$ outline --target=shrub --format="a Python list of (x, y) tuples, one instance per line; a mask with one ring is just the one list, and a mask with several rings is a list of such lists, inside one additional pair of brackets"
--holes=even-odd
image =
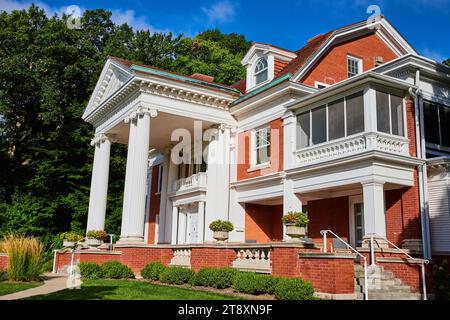
[(167, 267), (163, 264), (160, 262), (155, 262), (147, 264), (143, 269), (142, 268), (141, 275), (144, 279), (159, 280), (160, 275)]
[(274, 288), (278, 281), (278, 278), (267, 275), (252, 273), (254, 272), (241, 272), (236, 274), (233, 280), (233, 287), (236, 291), (251, 294), (259, 294), (268, 293), (270, 294), (274, 292)]
[(222, 268), (218, 269), (208, 268), (203, 268), (191, 278), (191, 285), (210, 287), (221, 289), (228, 288), (232, 286), (233, 281), (234, 277), (239, 271), (235, 269), (231, 268)]
[(127, 266), (117, 261), (110, 261), (101, 265), (101, 267), (103, 278), (110, 279), (130, 279), (134, 278), (134, 274), (131, 269)]
[(216, 221), (211, 222), (209, 226), (210, 230), (214, 232), (218, 231), (229, 232), (233, 231), (234, 227), (232, 223), (229, 221), (216, 220)]
[(295, 278), (280, 278), (275, 286), (274, 292), (277, 299), (282, 300), (310, 300), (314, 299), (314, 290), (311, 284), (301, 279)]
[(61, 233), (60, 236), (59, 236), (61, 240), (73, 241), (74, 242), (79, 241), (83, 239), (83, 236), (77, 233), (73, 232), (65, 232)]
[(309, 220), (306, 214), (302, 212), (289, 212), (288, 214), (283, 216), (282, 219), (283, 224), (293, 224), (296, 226), (301, 227), (305, 227), (309, 222)]
[(450, 299), (450, 271), (447, 260), (445, 259), (439, 264), (434, 264), (432, 268), (433, 282), (433, 287), (436, 297), (436, 299), (441, 300), (446, 300)]
[(174, 284), (178, 284), (178, 285), (182, 284), (189, 283), (191, 282), (191, 278), (194, 276), (194, 272), (192, 270), (180, 267), (167, 267), (160, 275), (160, 276), (159, 280), (164, 283)]
[(6, 236), (0, 244), (0, 252), (4, 252), (8, 254), (8, 264), (7, 275), (9, 280), (14, 281), (33, 281), (38, 279), (42, 269), (44, 249), (43, 245), (37, 238), (21, 236), (11, 234)]
[(0, 281), (6, 281), (8, 279), (7, 274), (7, 272), (5, 270), (1, 269), (0, 270)]
[(99, 279), (103, 277), (103, 271), (102, 267), (98, 264), (91, 262), (80, 262), (79, 267), (82, 278), (87, 279)]
[(105, 231), (101, 230), (95, 231), (96, 230), (92, 230), (87, 232), (87, 236), (88, 238), (92, 238), (104, 241), (107, 237), (107, 233)]

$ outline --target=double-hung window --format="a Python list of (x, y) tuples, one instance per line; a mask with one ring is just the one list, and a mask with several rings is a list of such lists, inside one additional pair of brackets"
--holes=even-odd
[(270, 159), (270, 127), (265, 127), (255, 130), (253, 133), (253, 137), (252, 141), (253, 147), (252, 158), (252, 162), (255, 166), (269, 163)]
[(357, 58), (352, 56), (347, 56), (347, 62), (348, 74), (348, 78), (350, 78), (362, 73), (362, 59)]

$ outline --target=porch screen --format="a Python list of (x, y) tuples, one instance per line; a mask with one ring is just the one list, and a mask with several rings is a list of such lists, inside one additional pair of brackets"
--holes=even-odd
[(363, 92), (360, 92), (346, 97), (346, 107), (347, 129), (347, 136), (363, 132), (364, 130), (364, 109)]
[(424, 112), (425, 138), (426, 142), (433, 144), (442, 146), (450, 148), (450, 136), (449, 132), (450, 124), (450, 107), (430, 102), (423, 102), (423, 108)]
[(328, 120), (329, 140), (332, 140), (344, 137), (345, 135), (345, 119), (344, 100), (343, 98), (328, 104)]
[(316, 109), (312, 110), (311, 114), (312, 118), (312, 144), (318, 144), (327, 141), (327, 125), (326, 112), (326, 108), (327, 107), (323, 106)]
[(404, 131), (403, 103), (403, 98), (398, 96), (393, 95), (388, 93), (377, 91), (376, 96), (377, 118), (377, 131), (400, 136), (404, 136), (405, 132)]
[(300, 149), (305, 148), (310, 146), (310, 113), (308, 110), (308, 112), (301, 114), (297, 116), (297, 139), (296, 137), (297, 144), (297, 148)]

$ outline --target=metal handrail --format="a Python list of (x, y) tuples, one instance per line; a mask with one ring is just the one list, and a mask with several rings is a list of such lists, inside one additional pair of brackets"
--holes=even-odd
[(355, 253), (360, 257), (363, 258), (364, 264), (364, 290), (365, 300), (369, 300), (368, 291), (368, 285), (367, 264), (367, 258), (349, 244), (332, 231), (330, 230), (321, 230), (320, 232), (323, 236), (324, 245), (323, 250), (324, 253), (327, 253), (327, 233), (331, 233), (333, 235), (343, 243)]
[[(415, 258), (410, 255), (404, 250), (400, 248), (386, 238), (382, 239), (386, 241), (396, 249), (412, 260), (416, 260), (420, 262), (421, 266), (422, 287), (423, 293), (423, 300), (427, 300), (426, 277), (425, 274), (425, 264), (429, 264), (429, 260), (425, 259)], [(373, 243), (373, 235), (371, 235), (371, 251), (374, 252)]]

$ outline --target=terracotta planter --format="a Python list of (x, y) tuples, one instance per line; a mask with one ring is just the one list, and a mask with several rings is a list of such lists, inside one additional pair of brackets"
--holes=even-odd
[(306, 228), (304, 227), (299, 227), (294, 224), (287, 224), (286, 227), (286, 233), (287, 235), (295, 240), (297, 240), (300, 238), (305, 237), (306, 233)]
[(224, 241), (228, 239), (229, 237), (229, 232), (223, 231), (214, 231), (213, 234), (213, 238), (218, 241)]
[(87, 238), (86, 240), (86, 244), (90, 246), (91, 247), (98, 247), (103, 244), (103, 240), (101, 240), (93, 238)]

